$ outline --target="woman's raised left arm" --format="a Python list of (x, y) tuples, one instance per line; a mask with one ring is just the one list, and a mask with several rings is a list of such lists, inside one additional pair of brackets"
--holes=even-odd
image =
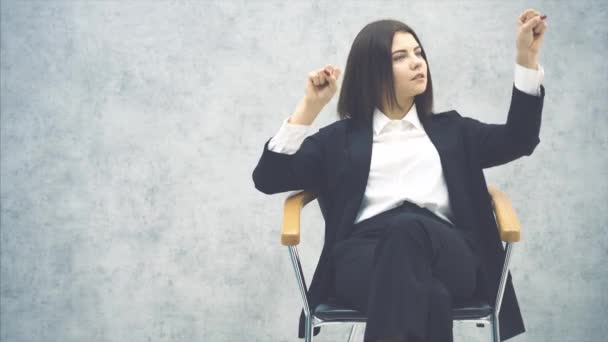
[(540, 141), (539, 134), (545, 89), (541, 83), (544, 75), (544, 70), (538, 62), (538, 56), (547, 26), (544, 16), (534, 9), (527, 9), (517, 19), (516, 56), (515, 77), (511, 102), (506, 124), (488, 124), (469, 117), (462, 117), (460, 121), (464, 128), (468, 140), (472, 142), (482, 168), (486, 168), (501, 165), (526, 155), (530, 155)]

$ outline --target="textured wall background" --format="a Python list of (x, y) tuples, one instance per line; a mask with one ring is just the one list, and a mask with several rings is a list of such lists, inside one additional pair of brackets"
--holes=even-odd
[[(383, 18), (395, 18), (412, 25), (425, 45), (434, 79), (437, 111), (453, 109), (486, 122), (504, 123), (510, 99), (514, 64), (515, 19), (524, 9), (532, 7), (548, 14), (549, 27), (540, 60), (545, 68), (546, 95), (540, 144), (533, 155), (485, 172), (489, 180), (510, 194), (523, 225), (523, 241), (516, 246), (513, 262), (514, 282), (528, 331), (512, 341), (602, 341), (608, 333), (605, 318), (608, 313), (608, 184), (607, 56), (608, 52), (607, 4), (603, 1), (359, 1), (355, 2), (213, 1), (5, 1), (1, 5), (1, 341), (294, 341), (301, 304), (286, 248), (279, 245), (281, 210), (285, 194), (267, 196), (255, 190), (250, 176), (266, 140), (273, 135), (304, 93), (305, 74), (328, 63), (343, 67), (353, 38), (366, 23)], [(309, 279), (322, 244), (322, 220), (315, 203), (305, 213), (301, 254)], [(348, 330), (326, 326), (317, 341), (345, 340)], [(456, 325), (457, 341), (482, 340), (482, 332)], [(313, 125), (319, 128), (335, 120), (336, 97)]]

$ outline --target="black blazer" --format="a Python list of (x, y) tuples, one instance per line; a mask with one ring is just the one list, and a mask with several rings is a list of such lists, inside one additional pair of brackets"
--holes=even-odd
[[(419, 115), (420, 121), (439, 154), (448, 190), (455, 226), (463, 231), (473, 244), (482, 261), (482, 267), (478, 287), (481, 296), (491, 303), (495, 302), (505, 254), (504, 248), (499, 237), (490, 197), (482, 169), (504, 164), (524, 156), (529, 156), (540, 141), (539, 135), (545, 90), (541, 84), (541, 96), (530, 95), (518, 90), (513, 84), (511, 101), (506, 124), (487, 124), (472, 118), (462, 116), (455, 110), (434, 114), (430, 116)], [(318, 303), (332, 296), (332, 283), (330, 253), (334, 243), (348, 237), (365, 190), (370, 167), (372, 147), (372, 124), (357, 124), (351, 119), (343, 119), (330, 124), (305, 139), (297, 152), (292, 155), (273, 152), (268, 149), (268, 140), (252, 175), (256, 189), (266, 194), (273, 194), (295, 190), (317, 191), (325, 222), (325, 235), (323, 248), (307, 294), (312, 311)], [(499, 316), (501, 340), (507, 339), (525, 331), (523, 321), (509, 273)], [(300, 317), (299, 338), (304, 337), (303, 310)], [(314, 336), (318, 334), (321, 328), (315, 328)]]

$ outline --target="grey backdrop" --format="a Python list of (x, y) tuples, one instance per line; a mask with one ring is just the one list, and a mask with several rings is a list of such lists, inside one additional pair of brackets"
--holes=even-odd
[[(602, 1), (388, 1), (333, 2), (233, 1), (1, 1), (1, 341), (295, 341), (301, 302), (286, 248), (279, 244), (282, 205), (286, 194), (268, 196), (254, 190), (251, 174), (266, 140), (273, 135), (303, 95), (306, 73), (329, 63), (343, 68), (354, 37), (366, 23), (383, 18), (396, 18), (413, 26), (425, 46), (434, 80), (437, 111), (456, 109), (463, 115), (498, 124), (506, 120), (513, 78), (515, 18), (528, 7), (547, 13), (549, 25), (540, 60), (546, 71), (546, 94), (540, 143), (533, 155), (486, 171), (488, 181), (501, 187), (512, 199), (523, 226), (522, 242), (517, 245), (512, 259), (514, 283), (528, 331), (512, 341), (602, 341), (607, 337), (608, 289), (608, 185), (607, 58), (608, 50), (607, 3)], [(301, 254), (309, 280), (321, 249), (323, 221), (315, 203), (305, 212)], [(456, 325), (457, 341), (482, 341), (483, 330)], [(339, 341), (347, 338), (347, 329), (326, 326), (316, 341)], [(318, 128), (336, 120), (336, 97), (313, 125)]]

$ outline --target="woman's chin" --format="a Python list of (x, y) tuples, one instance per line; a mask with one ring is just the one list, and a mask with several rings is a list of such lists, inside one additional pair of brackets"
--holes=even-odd
[(426, 90), (426, 83), (423, 85), (419, 85), (421, 86), (417, 87), (416, 95), (418, 95), (423, 94)]

